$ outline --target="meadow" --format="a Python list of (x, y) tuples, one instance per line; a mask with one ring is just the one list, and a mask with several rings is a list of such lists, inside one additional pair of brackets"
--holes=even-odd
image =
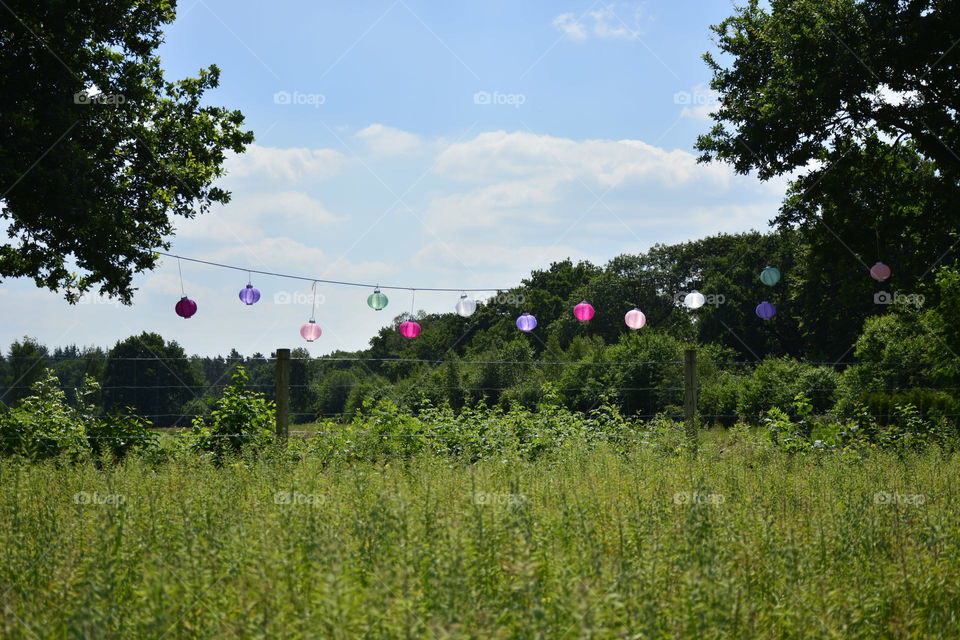
[(426, 450), (409, 457), (368, 461), (318, 455), (307, 442), (293, 442), (288, 450), (230, 459), (219, 466), (197, 455), (174, 456), (160, 463), (132, 455), (118, 464), (0, 461), (0, 637), (13, 638), (953, 638), (960, 636), (960, 456), (932, 447), (921, 453), (844, 456), (835, 452), (786, 454), (752, 431), (709, 431), (697, 453), (638, 439), (628, 446), (572, 440), (543, 456), (492, 455), (470, 463)]

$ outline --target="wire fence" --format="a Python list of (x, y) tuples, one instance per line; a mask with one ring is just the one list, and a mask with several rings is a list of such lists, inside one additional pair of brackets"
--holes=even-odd
[[(172, 437), (194, 437), (183, 429), (208, 416), (239, 365), (249, 371), (245, 388), (278, 403), (286, 402), (285, 419), (292, 425), (291, 436), (344, 434), (328, 425), (351, 420), (366, 398), (390, 401), (416, 412), (426, 405), (508, 407), (513, 403), (533, 410), (548, 397), (572, 410), (586, 414), (605, 403), (617, 406), (632, 420), (646, 421), (665, 415), (680, 419), (686, 402), (685, 361), (671, 358), (636, 361), (397, 358), (351, 357), (285, 358), (290, 371), (281, 391), (277, 378), (282, 358), (114, 357), (56, 356), (8, 357), (0, 391), (0, 403), (9, 409), (34, 392), (36, 381), (44, 368), (51, 368), (59, 377), (58, 389), (70, 399), (85, 388), (83, 377), (91, 374), (98, 382), (93, 401), (109, 412), (129, 412), (145, 419)], [(729, 424), (742, 419), (758, 419), (762, 409), (775, 406), (789, 411), (798, 388), (820, 414), (830, 412), (842, 401), (856, 403), (876, 421), (890, 420), (906, 401), (949, 420), (960, 417), (960, 388), (955, 379), (937, 379), (931, 372), (944, 363), (914, 362), (884, 363), (793, 361), (804, 379), (789, 379), (790, 370), (773, 371), (774, 380), (760, 379), (756, 372), (767, 363), (741, 360), (703, 360), (695, 363), (696, 411), (702, 424)], [(469, 437), (454, 433), (376, 435), (386, 437)], [(861, 368), (863, 375), (844, 375), (852, 366)], [(317, 429), (297, 429), (305, 424), (317, 424)]]

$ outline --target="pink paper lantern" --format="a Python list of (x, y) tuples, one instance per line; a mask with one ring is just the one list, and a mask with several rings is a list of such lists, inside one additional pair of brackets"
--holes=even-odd
[(584, 322), (588, 321), (594, 317), (595, 313), (594, 307), (585, 301), (583, 301), (574, 307), (574, 315), (579, 321)]
[(195, 314), (198, 308), (197, 303), (184, 295), (175, 306), (175, 311), (177, 315), (185, 319), (189, 318)]
[(308, 342), (313, 342), (321, 336), (322, 332), (318, 324), (316, 324), (315, 320), (311, 320), (307, 323), (303, 324), (300, 330), (301, 336)]
[(892, 272), (889, 266), (881, 262), (878, 262), (870, 268), (871, 277), (878, 281), (883, 282), (890, 278)]
[(624, 319), (627, 326), (632, 330), (637, 330), (645, 326), (646, 322), (646, 316), (639, 309), (635, 308), (626, 313)]
[(411, 321), (404, 321), (399, 326), (399, 332), (405, 337), (411, 339), (415, 338), (420, 335), (422, 328), (417, 322)]

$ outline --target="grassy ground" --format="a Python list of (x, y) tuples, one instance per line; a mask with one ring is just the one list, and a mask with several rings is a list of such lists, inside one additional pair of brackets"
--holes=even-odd
[(137, 461), (110, 468), (0, 465), (0, 636), (7, 638), (356, 638), (502, 637), (507, 638), (955, 638), (960, 636), (960, 457), (931, 454), (904, 460), (879, 455), (854, 463), (830, 457), (790, 459), (748, 440), (714, 439), (698, 457), (665, 455), (648, 446), (624, 454), (572, 445), (558, 455), (531, 463), (499, 457), (468, 466), (426, 456), (409, 462), (321, 466), (315, 457), (233, 464), (220, 469), (189, 457), (154, 468)]

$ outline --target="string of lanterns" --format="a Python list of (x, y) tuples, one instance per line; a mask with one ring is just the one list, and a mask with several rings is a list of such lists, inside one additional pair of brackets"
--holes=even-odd
[[(185, 294), (180, 259), (231, 269), (248, 271), (248, 283), (239, 293), (239, 298), (246, 306), (252, 306), (260, 300), (261, 292), (252, 285), (252, 270), (157, 252), (177, 259), (182, 296), (175, 306), (175, 313), (186, 320), (196, 314), (199, 306)], [(323, 334), (315, 318), (317, 294), (317, 284), (321, 282), (350, 286), (370, 287), (366, 284), (321, 280), (312, 280), (312, 309), (310, 319), (301, 326), (300, 334), (308, 342), (314, 342)], [(422, 327), (413, 318), (415, 296), (417, 289), (410, 287), (383, 287), (411, 291), (411, 307), (409, 318), (398, 324), (397, 331), (406, 338), (413, 339), (421, 335)], [(469, 318), (477, 309), (477, 302), (468, 295), (467, 291), (499, 291), (503, 289), (463, 289), (454, 309), (458, 316)], [(380, 285), (376, 285), (367, 299), (367, 304), (373, 311), (382, 311), (389, 303), (389, 298), (381, 290)], [(635, 307), (625, 314), (624, 322), (629, 329), (638, 330), (646, 326), (647, 318), (639, 308)], [(596, 309), (584, 299), (573, 308), (573, 315), (579, 322), (586, 323), (595, 317)], [(692, 312), (706, 305), (706, 296), (697, 290), (692, 290), (683, 298), (683, 305)], [(780, 282), (782, 275), (777, 267), (767, 266), (761, 272), (759, 278), (764, 285), (774, 287)], [(532, 332), (538, 325), (536, 317), (525, 311), (515, 321), (517, 329), (525, 333)], [(890, 266), (878, 261), (869, 270), (871, 277), (879, 282), (887, 281), (892, 274)], [(771, 320), (777, 313), (776, 305), (768, 301), (763, 301), (755, 307), (755, 314), (762, 320)], [(307, 278), (282, 274), (256, 271), (268, 275), (303, 280)], [(457, 291), (457, 289), (425, 288), (424, 291)]]

